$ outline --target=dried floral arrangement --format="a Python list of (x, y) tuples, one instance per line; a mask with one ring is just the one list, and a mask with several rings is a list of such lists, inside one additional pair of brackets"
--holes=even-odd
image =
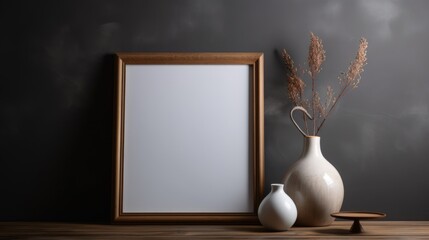
[[(324, 124), (327, 118), (335, 107), (337, 103), (349, 90), (357, 87), (361, 78), (361, 74), (364, 70), (364, 67), (367, 63), (366, 53), (367, 53), (368, 42), (365, 38), (361, 38), (358, 51), (355, 58), (350, 64), (347, 71), (339, 74), (338, 79), (339, 86), (335, 91), (332, 85), (327, 85), (326, 94), (323, 103), (317, 88), (317, 76), (321, 70), (326, 57), (321, 38), (310, 32), (310, 41), (308, 57), (308, 69), (298, 71), (298, 67), (296, 67), (289, 53), (283, 48), (281, 56), (287, 71), (287, 87), (288, 97), (295, 106), (300, 106), (306, 109), (312, 115), (311, 126), (309, 127), (309, 120), (304, 113), (303, 117), (306, 131), (308, 135), (311, 127), (311, 135), (317, 135)], [(308, 75), (311, 82), (311, 96), (309, 100), (305, 94), (306, 85), (302, 75)]]

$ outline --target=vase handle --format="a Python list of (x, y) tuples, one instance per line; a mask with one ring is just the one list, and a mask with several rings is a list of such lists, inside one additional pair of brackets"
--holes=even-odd
[(294, 118), (293, 117), (293, 113), (295, 110), (299, 110), (306, 114), (309, 119), (312, 120), (313, 120), (312, 116), (308, 113), (306, 109), (300, 106), (295, 106), (290, 112), (290, 117), (293, 123), (296, 127), (301, 133), (302, 134), (306, 137), (310, 136), (304, 132), (299, 126), (296, 122)]

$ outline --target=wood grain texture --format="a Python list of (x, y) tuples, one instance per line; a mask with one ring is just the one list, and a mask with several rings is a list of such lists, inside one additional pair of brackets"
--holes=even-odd
[(91, 224), (67, 223), (27, 222), (4, 222), (0, 223), (0, 239), (429, 239), (429, 221), (403, 221), (391, 222), (373, 221), (363, 222), (366, 232), (361, 234), (350, 234), (348, 231), (351, 225), (351, 221), (337, 221), (329, 227), (294, 227), (290, 230), (285, 232), (272, 232), (265, 230), (261, 225), (113, 225)]
[(127, 64), (255, 64), (255, 62), (260, 61), (261, 57), (264, 53), (254, 52), (242, 52), (238, 53), (234, 52), (124, 52), (120, 53), (117, 53), (117, 56), (123, 60)]

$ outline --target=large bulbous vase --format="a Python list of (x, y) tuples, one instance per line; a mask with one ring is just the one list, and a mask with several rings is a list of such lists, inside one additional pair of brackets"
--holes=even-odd
[[(334, 166), (325, 159), (321, 151), (320, 142), (320, 137), (316, 136), (308, 136), (304, 134), (304, 146), (299, 160), (292, 164), (286, 172), (283, 178), (283, 182), (285, 191), (292, 199), (297, 207), (298, 214), (295, 226), (326, 226), (331, 224), (335, 220), (329, 214), (339, 212), (343, 203), (344, 193), (344, 189), (343, 182), (340, 175)], [(292, 120), (299, 130), (303, 133), (292, 117), (294, 108), (291, 112)], [(308, 113), (304, 110), (307, 115)]]

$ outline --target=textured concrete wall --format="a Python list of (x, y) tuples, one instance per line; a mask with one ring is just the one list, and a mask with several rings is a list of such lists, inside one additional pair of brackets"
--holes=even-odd
[(278, 54), (279, 49), (287, 48), (297, 63), (305, 64), (310, 30), (324, 39), (327, 58), (318, 81), (335, 83), (339, 73), (346, 70), (349, 62), (354, 58), (360, 36), (366, 37), (369, 43), (368, 62), (360, 86), (345, 97), (321, 131), (323, 154), (342, 174), (345, 187), (344, 210), (370, 210), (387, 212), (389, 220), (429, 220), (429, 178), (427, 172), (429, 168), (429, 80), (427, 76), (429, 49), (429, 0), (267, 0), (263, 1), (225, 0), (151, 1), (129, 0), (47, 1), (3, 1), (0, 5), (0, 50), (1, 54), (0, 119), (1, 147), (0, 188), (0, 220), (35, 220), (108, 221), (110, 216), (111, 184), (111, 169), (114, 63), (113, 53), (121, 51), (260, 51), (265, 53), (266, 159), (266, 192), (270, 183), (280, 181), (282, 174), (299, 156), (303, 140), (289, 119), (288, 112), (291, 106), (285, 92), (286, 84)]

